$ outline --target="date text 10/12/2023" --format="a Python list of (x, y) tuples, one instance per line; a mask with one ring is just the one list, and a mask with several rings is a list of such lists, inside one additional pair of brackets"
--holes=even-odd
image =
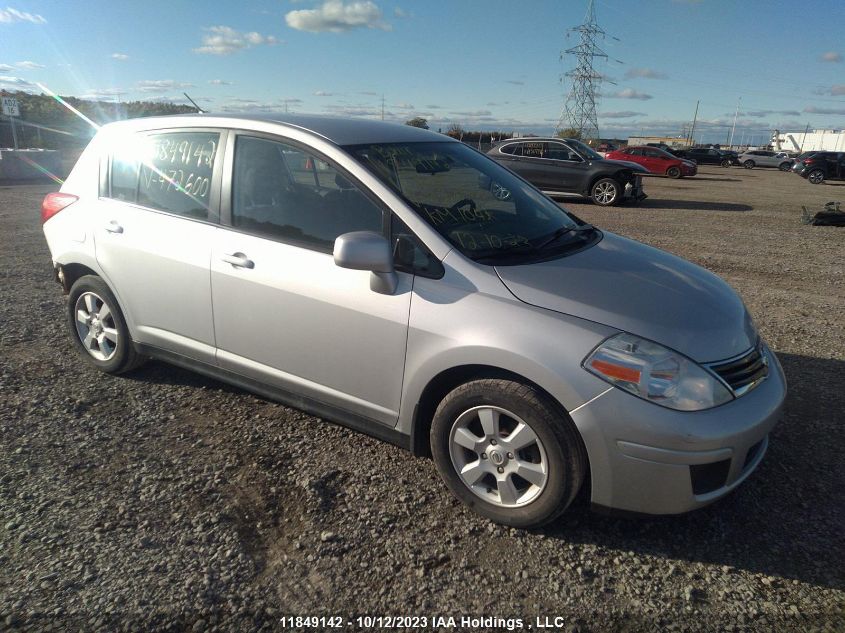
[(356, 616), (352, 617), (332, 616), (284, 616), (279, 620), (283, 628), (324, 630), (351, 627), (359, 629), (406, 629), (429, 630), (458, 629), (515, 631), (520, 630), (542, 630), (559, 628), (567, 624), (566, 618), (559, 616), (537, 616), (531, 620), (523, 618), (492, 616)]

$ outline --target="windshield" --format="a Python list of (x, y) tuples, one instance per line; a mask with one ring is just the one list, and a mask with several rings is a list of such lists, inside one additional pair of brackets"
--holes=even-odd
[(581, 141), (572, 139), (573, 140), (567, 140), (567, 144), (568, 143), (575, 148), (578, 152), (587, 157), (591, 160), (600, 160), (604, 158), (590, 147)]
[(595, 234), (538, 191), (492, 160), (459, 142), (427, 142), (416, 143), (375, 144), (347, 147), (347, 151), (382, 181), (405, 199), (419, 215), (461, 252), (473, 260), (488, 264), (519, 263), (557, 255), (585, 245), (585, 233)]

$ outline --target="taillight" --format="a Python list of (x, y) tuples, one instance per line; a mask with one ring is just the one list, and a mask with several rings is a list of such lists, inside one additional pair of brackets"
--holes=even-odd
[(58, 192), (54, 192), (46, 195), (42, 203), (41, 212), (41, 221), (44, 223), (65, 208), (77, 201), (79, 197), (72, 194)]
[(812, 158), (807, 158), (809, 159), (805, 159), (803, 162), (804, 165), (809, 165), (813, 163), (814, 162)]

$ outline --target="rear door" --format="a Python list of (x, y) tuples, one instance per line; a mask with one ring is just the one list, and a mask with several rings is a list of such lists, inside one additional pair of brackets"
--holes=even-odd
[(134, 337), (138, 342), (213, 363), (215, 342), (212, 317), (209, 266), (211, 247), (219, 216), (218, 206), (222, 165), (220, 149), (227, 133), (211, 129), (176, 129), (132, 134), (117, 143), (106, 165), (94, 234), (96, 257), (127, 318)]
[(563, 142), (550, 141), (545, 144), (544, 156), (538, 160), (537, 170), (542, 172), (543, 189), (551, 192), (580, 193), (586, 186), (588, 164), (579, 154)]

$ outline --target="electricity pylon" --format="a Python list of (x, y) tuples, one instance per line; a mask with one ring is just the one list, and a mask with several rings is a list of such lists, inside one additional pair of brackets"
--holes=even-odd
[(605, 36), (605, 32), (597, 25), (593, 0), (589, 0), (587, 12), (584, 23), (571, 29), (570, 33), (579, 33), (579, 42), (577, 46), (562, 51), (559, 59), (563, 60), (564, 55), (573, 55), (576, 60), (574, 68), (563, 75), (572, 81), (555, 131), (570, 128), (578, 131), (582, 139), (598, 138), (599, 134), (596, 107), (602, 75), (594, 69), (594, 59), (599, 58), (607, 59), (607, 55), (597, 44), (597, 39)]

